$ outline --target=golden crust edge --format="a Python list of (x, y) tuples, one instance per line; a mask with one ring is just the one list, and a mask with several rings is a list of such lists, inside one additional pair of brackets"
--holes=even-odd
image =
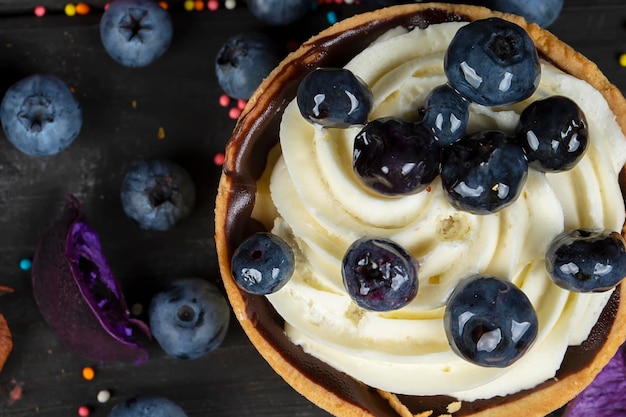
[[(594, 63), (549, 32), (532, 23), (527, 22), (519, 16), (493, 11), (483, 7), (440, 3), (421, 3), (396, 6), (357, 15), (339, 22), (315, 35), (295, 51), (289, 54), (266, 78), (248, 101), (237, 122), (233, 135), (255, 123), (254, 109), (264, 107), (273, 89), (278, 87), (288, 75), (284, 70), (288, 63), (301, 58), (312, 49), (313, 43), (319, 39), (399, 13), (404, 14), (433, 9), (440, 9), (466, 16), (472, 20), (494, 17), (500, 17), (516, 23), (527, 31), (535, 43), (537, 50), (564, 71), (587, 82), (601, 93), (613, 111), (622, 130), (626, 135), (626, 101), (620, 90), (612, 84)], [(245, 301), (230, 274), (230, 261), (223, 228), (225, 224), (227, 195), (232, 188), (230, 178), (222, 174), (218, 188), (216, 203), (216, 224), (215, 233), (220, 271), (229, 300), (237, 318), (251, 342), (276, 373), (298, 392), (310, 401), (333, 415), (349, 417), (377, 417), (359, 407), (344, 401), (335, 394), (312, 381), (282, 357), (263, 337), (245, 313)], [(621, 286), (621, 296), (615, 321), (609, 333), (609, 337), (591, 363), (579, 372), (570, 375), (550, 386), (493, 408), (468, 415), (472, 417), (508, 417), (515, 414), (521, 409), (536, 409), (538, 417), (542, 416), (566, 404), (588, 385), (615, 354), (626, 338), (626, 326), (619, 326), (619, 320), (626, 320), (626, 281)], [(380, 395), (388, 401), (401, 417), (414, 417), (394, 394), (380, 391)], [(231, 139), (227, 145), (224, 171), (232, 170), (238, 149)], [(417, 416), (428, 416), (433, 413), (426, 410)]]

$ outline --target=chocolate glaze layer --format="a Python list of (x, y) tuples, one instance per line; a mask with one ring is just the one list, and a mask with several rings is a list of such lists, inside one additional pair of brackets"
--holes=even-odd
[[(265, 110), (245, 113), (239, 121), (228, 146), (227, 156), (231, 159), (224, 167), (224, 175), (231, 179), (231, 188), (227, 196), (227, 211), (225, 223), (229, 259), (240, 242), (251, 233), (260, 229), (259, 223), (250, 218), (255, 201), (256, 182), (265, 168), (266, 160), (258, 155), (267, 155), (270, 149), (279, 142), (279, 126), (283, 110), (295, 96), (297, 87), (302, 78), (314, 68), (324, 66), (342, 66), (375, 39), (393, 27), (402, 26), (411, 29), (445, 22), (469, 20), (467, 16), (433, 8), (417, 13), (409, 13), (388, 18), (360, 26), (331, 37), (318, 38), (303, 57), (284, 66), (278, 80), (285, 84), (271, 96), (261, 95), (256, 106), (263, 105)], [(361, 383), (307, 354), (288, 339), (283, 330), (284, 322), (265, 298), (241, 292), (246, 304), (246, 314), (266, 340), (293, 366), (309, 378), (350, 403), (381, 417), (395, 417), (399, 415), (376, 390)], [(544, 389), (559, 380), (584, 368), (601, 348), (613, 324), (619, 303), (620, 293), (619, 288), (614, 293), (589, 337), (582, 345), (569, 348), (556, 377), (533, 389), (506, 396), (462, 404), (462, 408), (454, 416), (463, 416), (517, 399), (531, 391)], [(447, 405), (458, 400), (448, 396), (417, 396), (397, 395), (401, 402), (414, 414), (433, 409), (433, 416), (448, 413)]]

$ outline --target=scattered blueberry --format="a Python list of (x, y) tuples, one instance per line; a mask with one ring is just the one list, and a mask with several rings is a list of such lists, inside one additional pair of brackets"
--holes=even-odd
[(467, 99), (482, 105), (491, 106), (505, 105), (521, 101), (531, 96), (539, 84), (541, 72), (537, 51), (531, 38), (520, 26), (499, 18), (490, 18), (471, 22), (457, 31), (446, 52), (444, 59), (444, 69), (450, 85)]
[(53, 76), (36, 74), (22, 79), (10, 87), (5, 94), (0, 105), (0, 120), (7, 139), (19, 150), (27, 155), (39, 157), (55, 155), (68, 147), (77, 137), (80, 132), (83, 120), (81, 108), (79, 103), (67, 85), (61, 80)]
[(580, 292), (603, 292), (611, 289), (621, 282), (626, 275), (626, 249), (624, 239), (618, 232), (599, 229), (574, 229), (562, 233), (555, 238), (547, 250), (546, 259), (546, 268), (553, 281), (561, 287), (571, 291)]
[(347, 69), (335, 68), (319, 68), (307, 74), (300, 84), (297, 91), (297, 103), (301, 114), (308, 121), (327, 127), (345, 128), (353, 125), (366, 123), (373, 104), (373, 96), (368, 86), (357, 76)]
[(172, 401), (164, 397), (155, 395), (144, 395), (141, 396), (129, 398), (115, 406), (110, 412), (108, 417), (188, 417), (182, 408)]
[(265, 34), (258, 32), (239, 34), (228, 39), (221, 47), (218, 52), (215, 63), (215, 70), (218, 83), (226, 94), (234, 98), (247, 100), (260, 84), (279, 63), (282, 57), (280, 49), (275, 41)]
[(176, 163), (164, 159), (162, 160), (149, 160), (141, 161), (133, 165), (124, 177), (121, 188), (121, 200), (125, 214), (137, 222), (142, 229), (163, 231), (171, 229), (179, 220), (186, 217), (192, 212), (195, 202), (195, 186), (188, 172)]
[(233, 278), (240, 288), (250, 293), (262, 295), (276, 292), (288, 282), (294, 272), (295, 262), (293, 250), (283, 239), (274, 234), (263, 232), (259, 232), (250, 236), (240, 244), (233, 254), (231, 270)]
[(197, 278), (189, 278), (174, 280), (170, 286), (163, 291), (158, 293), (152, 298), (149, 309), (149, 323), (152, 334), (164, 351), (170, 356), (181, 359), (196, 359), (213, 351), (220, 346), (226, 336), (230, 319), (230, 310), (228, 304), (223, 296), (214, 285), (205, 280)]
[(415, 298), (418, 288), (418, 268), (417, 263), (407, 251), (394, 242), (386, 239), (370, 238), (361, 238), (353, 243), (348, 249), (344, 256), (342, 263), (342, 270), (343, 282), (349, 295), (357, 305), (367, 310), (380, 311), (396, 310), (406, 305)]
[(489, 367), (505, 367), (511, 365), (525, 353), (535, 340), (538, 329), (538, 321), (535, 310), (524, 292), (508, 281), (486, 275), (475, 275), (460, 282), (449, 297), (444, 314), (444, 324), (449, 343), (453, 351), (463, 358), (477, 365)]
[(120, 64), (127, 67), (143, 67), (149, 65), (164, 54), (170, 46), (173, 35), (173, 26), (168, 12), (161, 7), (156, 1), (148, 0), (116, 0), (111, 2), (103, 14), (100, 23), (100, 34), (102, 43), (107, 53)]
[(495, 212), (513, 203), (520, 194), (527, 177), (528, 169), (528, 163), (522, 149), (503, 133), (499, 131), (482, 131), (467, 135), (443, 150), (441, 173), (442, 184), (448, 200), (455, 208), (477, 214), (487, 214)]
[(311, 0), (247, 0), (247, 4), (249, 9), (255, 17), (265, 23), (272, 25), (286, 25), (294, 22), (305, 16), (311, 7)]
[(522, 111), (518, 127), (517, 140), (524, 150), (530, 166), (538, 170), (547, 172), (569, 170), (584, 156), (588, 143), (588, 133), (585, 115), (575, 102), (565, 96), (553, 96), (533, 102)]
[(485, 6), (495, 10), (519, 15), (523, 17), (528, 21), (536, 23), (544, 28), (549, 26), (557, 19), (561, 12), (563, 6), (564, 0), (484, 0)]
[(425, 100), (422, 110), (424, 114), (423, 123), (433, 131), (435, 138), (441, 146), (449, 145), (464, 136), (469, 118), (469, 103), (461, 95), (448, 85), (444, 84), (433, 89)]
[(436, 177), (439, 173), (441, 152), (432, 131), (421, 123), (412, 123), (392, 116), (371, 121), (355, 136), (353, 155), (353, 167), (356, 174), (363, 183), (370, 188), (385, 195), (400, 195), (419, 192), (425, 189)]

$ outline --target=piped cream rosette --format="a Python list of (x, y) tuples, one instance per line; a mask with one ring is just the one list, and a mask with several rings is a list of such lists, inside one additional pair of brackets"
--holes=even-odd
[[(626, 159), (625, 139), (601, 93), (585, 83), (543, 62), (541, 84), (529, 100), (499, 109), (472, 104), (468, 131), (497, 129), (513, 135), (521, 112), (532, 101), (557, 94), (571, 97), (585, 113), (589, 127), (590, 147), (582, 160), (570, 171), (545, 175), (530, 168), (522, 194), (514, 204), (492, 215), (475, 215), (454, 209), (447, 201), (438, 178), (422, 193), (392, 198), (379, 195), (363, 186), (352, 170), (353, 141), (361, 126), (345, 129), (329, 129), (310, 124), (300, 115), (295, 100), (287, 107), (282, 120), (280, 146), (272, 154), (266, 171), (260, 182), (254, 216), (290, 243), (296, 252), (296, 272), (288, 284), (268, 299), (286, 321), (285, 329), (291, 340), (313, 356), (373, 387), (400, 394), (423, 395), (448, 394), (467, 401), (503, 395), (530, 388), (554, 376), (568, 346), (584, 342), (611, 293), (587, 294), (571, 293), (554, 285), (546, 273), (544, 262), (546, 247), (560, 231), (578, 227), (596, 227), (621, 231), (625, 213), (617, 176)], [(448, 345), (442, 319), (447, 298), (460, 280), (477, 272), (509, 279), (525, 292), (535, 307), (540, 325), (536, 342), (522, 358), (507, 368), (489, 368), (473, 365), (454, 354)], [(370, 119), (393, 116), (414, 120), (421, 105), (431, 89), (446, 82), (442, 60), (448, 44), (462, 23), (446, 23), (415, 30), (393, 29), (345, 66), (367, 83), (374, 95), (374, 106)], [(419, 288), (417, 297), (405, 308), (389, 312), (366, 311), (356, 306), (344, 289), (341, 273), (341, 260), (350, 243), (363, 236), (392, 239), (411, 253), (419, 262)]]

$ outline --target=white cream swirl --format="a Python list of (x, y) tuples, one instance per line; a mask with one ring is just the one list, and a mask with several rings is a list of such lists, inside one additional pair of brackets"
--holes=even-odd
[[(590, 147), (581, 162), (569, 172), (545, 175), (530, 169), (523, 193), (514, 204), (495, 214), (480, 216), (453, 209), (447, 201), (438, 178), (425, 192), (396, 198), (385, 197), (364, 188), (352, 171), (352, 144), (360, 128), (330, 129), (311, 125), (302, 118), (294, 101), (287, 108), (282, 119), (280, 148), (271, 156), (265, 175), (260, 181), (255, 216), (296, 247), (297, 272), (285, 287), (268, 298), (286, 322), (286, 331), (291, 340), (313, 355), (370, 386), (397, 393), (415, 395), (448, 394), (467, 401), (507, 394), (534, 386), (555, 376), (568, 345), (580, 344), (588, 336), (610, 294), (574, 294), (552, 284), (544, 268), (544, 253), (552, 238), (565, 229), (577, 227), (601, 227), (620, 231), (626, 214), (616, 176), (626, 160), (626, 141), (603, 97), (589, 85), (543, 62), (540, 89), (527, 101), (496, 109), (472, 104), (469, 131), (495, 128), (512, 134), (522, 109), (531, 101), (558, 93), (572, 98), (585, 112), (590, 130)], [(442, 319), (446, 299), (459, 280), (474, 273), (486, 273), (511, 280), (524, 291), (537, 311), (540, 332), (533, 346), (518, 362), (504, 369), (479, 367), (456, 356), (448, 346)], [(448, 23), (410, 31), (395, 29), (362, 52), (346, 66), (368, 84), (374, 93), (374, 108), (370, 119), (391, 115), (414, 119), (416, 111), (432, 88), (446, 82), (443, 72), (443, 55), (452, 36), (463, 23)], [(419, 290), (416, 299), (398, 311), (379, 313), (357, 308), (343, 288), (340, 267), (343, 254), (353, 241), (364, 236), (390, 238), (404, 247), (419, 261)]]

